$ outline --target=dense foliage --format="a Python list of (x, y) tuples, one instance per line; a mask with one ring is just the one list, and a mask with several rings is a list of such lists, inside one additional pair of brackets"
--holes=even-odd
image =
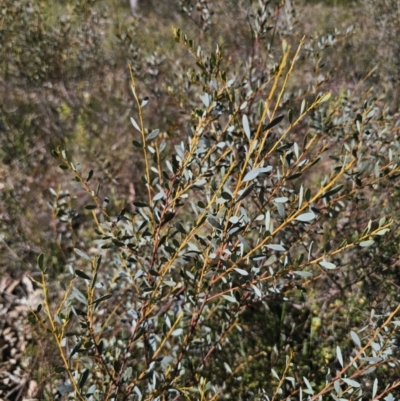
[[(395, 36), (388, 26), (398, 30), (389, 0), (366, 2), (359, 13), (374, 26), (376, 36), (353, 25), (347, 9), (315, 7), (284, 1), (181, 1), (169, 5), (153, 0), (152, 7), (140, 4), (131, 17), (130, 9), (87, 0), (61, 2), (54, 8), (44, 1), (5, 1), (1, 7), (2, 90), (10, 94), (0, 107), (0, 121), (4, 182), (2, 186), (2, 265), (14, 276), (26, 271), (43, 296), (29, 313), (30, 327), (47, 340), (41, 357), (49, 370), (41, 372), (36, 396), (40, 399), (143, 400), (265, 400), (288, 399), (396, 399), (400, 385), (398, 339), (399, 316), (398, 235), (399, 119), (397, 94), (398, 66)], [(377, 49), (380, 60), (357, 57), (381, 35), (386, 35), (387, 49)], [(312, 16), (317, 10), (326, 24), (316, 25)], [(374, 14), (379, 7), (381, 19)]]

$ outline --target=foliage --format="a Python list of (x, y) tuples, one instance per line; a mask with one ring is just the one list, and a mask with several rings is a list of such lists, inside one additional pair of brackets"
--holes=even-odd
[[(57, 396), (67, 399), (117, 400), (232, 399), (273, 400), (286, 398), (393, 399), (400, 384), (397, 339), (399, 300), (397, 294), (398, 217), (396, 180), (399, 176), (398, 115), (383, 88), (391, 68), (371, 72), (372, 65), (345, 63), (336, 56), (348, 46), (356, 47), (360, 36), (347, 27), (305, 36), (312, 18), (297, 19), (311, 9), (297, 9), (288, 1), (229, 2), (179, 1), (179, 15), (162, 4), (153, 10), (158, 19), (142, 16), (124, 17), (120, 10), (84, 1), (60, 3), (52, 12), (45, 2), (5, 2), (0, 44), (9, 46), (1, 83), (13, 94), (1, 109), (2, 126), (9, 137), (2, 140), (6, 172), (13, 172), (4, 192), (12, 233), (2, 226), (12, 263), (31, 270), (32, 254), (50, 244), (37, 261), (40, 272), (31, 278), (43, 292), (43, 303), (31, 310), (30, 323), (53, 339), (59, 363), (50, 374), (57, 385)], [(32, 228), (21, 215), (39, 198), (40, 209), (49, 197), (52, 233), (43, 230), (47, 214)], [(356, 85), (338, 83), (348, 67), (362, 75)], [(173, 34), (158, 22), (168, 13), (185, 32), (175, 27)], [(21, 244), (31, 241), (36, 247), (22, 255), (13, 251), (14, 240)], [(45, 149), (51, 147), (63, 174), (55, 174)], [(40, 182), (40, 196), (29, 195), (29, 184)], [(73, 183), (65, 183), (68, 172)]]

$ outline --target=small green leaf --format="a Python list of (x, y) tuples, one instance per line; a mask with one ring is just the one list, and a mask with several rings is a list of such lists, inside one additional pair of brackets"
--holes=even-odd
[(163, 226), (174, 218), (176, 214), (176, 212), (167, 212), (164, 217), (162, 221), (161, 226)]
[(231, 200), (232, 198), (231, 194), (230, 194), (227, 192), (222, 192), (221, 195), (222, 198), (226, 200)]
[(186, 235), (186, 231), (183, 226), (180, 222), (176, 222), (178, 223), (175, 223), (175, 226), (179, 233), (180, 232), (182, 234)]
[(221, 224), (217, 222), (218, 221), (213, 218), (214, 217), (210, 217), (209, 216), (208, 221), (213, 227), (218, 229), (221, 230), (222, 228)]
[(289, 108), (288, 115), (288, 119), (290, 124), (292, 124), (293, 120), (293, 111), (290, 109)]
[(376, 235), (381, 235), (379, 236), (384, 235), (386, 234), (386, 233), (390, 231), (390, 229), (388, 228), (384, 228), (386, 229), (383, 229), (377, 232)]
[(361, 241), (359, 244), (359, 246), (364, 247), (368, 247), (374, 244), (374, 240), (369, 240), (365, 241)]
[(320, 157), (316, 158), (308, 167), (309, 168), (318, 163), (321, 159)]
[(132, 143), (136, 148), (143, 148), (143, 146), (139, 141), (133, 140)]
[(236, 202), (238, 202), (242, 200), (248, 196), (252, 191), (255, 185), (255, 183), (251, 184), (248, 188), (246, 188), (243, 192), (239, 197)]
[(68, 170), (68, 166), (61, 164), (60, 163), (59, 168), (60, 168), (64, 170)]
[(80, 379), (79, 382), (79, 388), (82, 389), (89, 375), (89, 369), (86, 369), (82, 374)]
[(89, 210), (93, 210), (97, 208), (97, 205), (87, 205), (86, 204), (85, 209)]
[(83, 278), (84, 279), (91, 280), (91, 279), (87, 274), (80, 270), (75, 270), (75, 274), (79, 277)]
[(281, 115), (277, 117), (270, 122), (270, 123), (263, 129), (268, 130), (279, 124), (284, 118), (284, 115)]
[(340, 191), (343, 187), (343, 185), (339, 185), (334, 188), (324, 193), (321, 197), (321, 198), (325, 198), (333, 195)]
[(28, 322), (32, 324), (33, 324), (37, 323), (37, 319), (34, 317), (36, 316), (30, 315), (27, 317)]
[(86, 180), (86, 182), (89, 182), (91, 179), (93, 175), (93, 170), (90, 170), (88, 176)]
[(112, 297), (112, 294), (107, 294), (103, 296), (102, 296), (99, 298), (93, 301), (92, 304), (97, 304)]
[(74, 355), (79, 351), (82, 344), (82, 341), (79, 341), (72, 350), (70, 354), (69, 358), (72, 358), (73, 354)]
[(331, 93), (329, 92), (325, 94), (321, 97), (320, 102), (321, 103), (325, 102), (329, 100), (331, 96)]
[(66, 370), (65, 367), (59, 366), (60, 367), (56, 367), (55, 370), (56, 373), (61, 373), (65, 371)]
[(298, 178), (303, 174), (301, 173), (297, 173), (293, 174), (287, 177), (287, 180), (293, 180)]
[(37, 264), (40, 270), (43, 271), (44, 261), (44, 255), (42, 254), (40, 254), (37, 259)]

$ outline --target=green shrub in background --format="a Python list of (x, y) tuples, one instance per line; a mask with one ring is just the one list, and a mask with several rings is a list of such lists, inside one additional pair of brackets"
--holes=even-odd
[[(130, 16), (129, 5), (90, 2), (4, 1), (1, 5), (1, 91), (8, 94), (1, 103), (1, 199), (2, 269), (15, 275), (27, 270), (44, 290), (44, 303), (29, 317), (40, 336), (52, 337), (59, 355), (39, 355), (49, 371), (41, 381), (39, 399), (244, 399), (318, 398), (328, 394), (335, 399), (393, 399), (396, 395), (399, 373), (397, 358), (398, 260), (398, 113), (390, 80), (395, 76), (395, 14), (387, 1), (362, 3), (355, 14), (345, 8), (297, 7), (287, 1), (167, 2), (152, 1), (153, 8), (141, 3), (138, 15)], [(73, 178), (72, 185), (65, 182), (65, 174), (55, 174), (49, 149), (59, 147), (54, 154)], [(393, 29), (364, 29), (379, 24), (379, 12)], [(39, 258), (42, 277), (32, 270), (37, 254), (45, 251), (46, 257)], [(171, 34), (171, 22), (186, 29)], [(133, 70), (132, 94), (127, 61)]]
[[(394, 399), (398, 386), (399, 361), (396, 342), (400, 304), (393, 290), (397, 280), (386, 273), (398, 252), (396, 242), (397, 225), (393, 211), (397, 195), (395, 183), (399, 175), (397, 136), (398, 120), (372, 91), (343, 91), (334, 96), (322, 89), (328, 80), (322, 76), (323, 51), (338, 40), (332, 37), (310, 40), (295, 35), (291, 9), (261, 1), (248, 15), (254, 48), (244, 65), (229, 63), (229, 50), (216, 46), (208, 53), (178, 28), (173, 36), (193, 60), (191, 69), (176, 72), (178, 84), (170, 90), (184, 107), (176, 129), (183, 134), (171, 140), (170, 134), (145, 118), (146, 111), (161, 114), (131, 73), (131, 87), (136, 106), (130, 117), (134, 134), (130, 157), (141, 157), (140, 196), (116, 211), (110, 204), (110, 194), (104, 191), (100, 174), (75, 160), (62, 146), (53, 152), (63, 170), (72, 174), (75, 198), (68, 198), (68, 194), (54, 191), (53, 214), (63, 219), (83, 208), (92, 218), (92, 228), (69, 257), (66, 271), (55, 283), (43, 254), (37, 259), (42, 278), (33, 280), (43, 289), (44, 301), (31, 315), (29, 319), (52, 334), (62, 361), (55, 371), (59, 376), (58, 394), (69, 399), (131, 400), (304, 399)], [(392, 295), (374, 303), (367, 293), (372, 280), (384, 281)], [(293, 83), (304, 65), (315, 65), (306, 87)]]

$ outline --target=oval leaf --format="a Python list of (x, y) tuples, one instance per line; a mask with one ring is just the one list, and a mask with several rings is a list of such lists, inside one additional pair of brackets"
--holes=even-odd
[(307, 222), (312, 220), (315, 219), (316, 215), (312, 212), (308, 212), (300, 215), (296, 217), (296, 220), (304, 222)]
[(324, 260), (324, 261), (319, 262), (320, 265), (326, 269), (331, 270), (336, 269), (337, 266), (335, 264), (328, 262)]
[(251, 286), (253, 289), (257, 297), (258, 296), (260, 298), (262, 298), (262, 295), (260, 290), (255, 285), (251, 284)]
[(248, 119), (247, 115), (244, 114), (242, 118), (242, 123), (245, 134), (248, 139), (249, 141), (250, 139), (251, 133)]
[(293, 273), (302, 277), (311, 277), (314, 275), (310, 272), (304, 271), (293, 271)]
[(43, 271), (44, 259), (44, 254), (40, 254), (37, 259), (37, 263), (40, 270)]
[(356, 387), (356, 388), (360, 387), (360, 384), (357, 382), (353, 380), (345, 378), (341, 379), (348, 385), (352, 387)]
[(268, 244), (270, 245), (266, 245), (266, 247), (272, 250), (279, 251), (286, 251), (286, 249), (283, 245), (277, 244)]
[(215, 228), (221, 230), (222, 228), (222, 227), (219, 222), (212, 217), (210, 217), (209, 219), (208, 217), (208, 222)]
[(278, 124), (283, 120), (284, 116), (285, 115), (281, 115), (277, 117), (270, 122), (264, 129), (267, 130), (272, 128)]
[(79, 256), (87, 260), (91, 261), (91, 258), (84, 252), (76, 248), (74, 248), (74, 252)]
[(289, 199), (286, 197), (278, 197), (280, 198), (276, 198), (272, 201), (275, 203), (286, 203)]
[(236, 202), (238, 202), (242, 200), (248, 196), (250, 194), (253, 189), (255, 185), (255, 183), (251, 184), (248, 188), (246, 188), (243, 192), (239, 197)]
[(133, 117), (130, 118), (130, 119), (133, 126), (140, 132), (141, 132), (141, 130), (139, 126)]
[(107, 294), (105, 295), (101, 297), (100, 297), (91, 303), (96, 304), (97, 304), (112, 297), (112, 294)]
[(359, 337), (353, 330), (352, 332), (351, 330), (350, 335), (354, 343), (359, 347), (361, 347), (361, 342)]
[(368, 241), (363, 241), (359, 243), (359, 246), (364, 247), (368, 247), (372, 245), (373, 243), (374, 245), (374, 241), (372, 240), (366, 240)]
[(337, 358), (341, 366), (343, 367), (343, 359), (340, 347), (338, 345), (336, 348), (336, 352)]
[(259, 175), (260, 171), (260, 169), (256, 168), (247, 173), (243, 179), (243, 183), (244, 182), (250, 181), (254, 179)]
[(157, 129), (153, 130), (147, 137), (146, 140), (149, 141), (154, 139), (158, 136), (160, 131), (159, 129)]
[(183, 333), (183, 329), (182, 328), (178, 328), (180, 329), (177, 329), (172, 332), (172, 336), (179, 336)]
[(237, 301), (235, 297), (227, 295), (222, 295), (223, 299), (224, 298), (228, 301), (233, 303), (237, 303)]
[(75, 270), (75, 274), (79, 277), (80, 277), (84, 279), (90, 280), (91, 279), (87, 274), (80, 270)]
[(246, 276), (249, 274), (246, 270), (244, 270), (239, 268), (235, 268), (233, 269), (241, 275)]

